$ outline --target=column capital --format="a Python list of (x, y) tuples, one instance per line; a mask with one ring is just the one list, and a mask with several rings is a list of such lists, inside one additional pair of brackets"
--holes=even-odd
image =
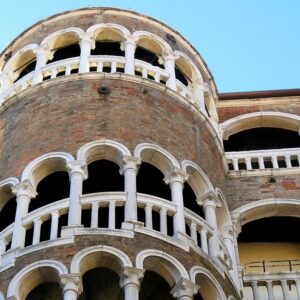
[(54, 53), (52, 52), (51, 51), (48, 45), (49, 44), (43, 44), (39, 46), (36, 50), (36, 54), (37, 56), (44, 55), (45, 55), (45, 57), (49, 60), (53, 58)]
[(162, 55), (164, 61), (169, 60), (171, 60), (175, 62), (175, 60), (179, 57), (175, 55), (174, 52), (170, 51), (164, 51), (163, 53), (163, 57)]
[(143, 269), (139, 269), (131, 267), (124, 267), (123, 274), (121, 275), (120, 284), (120, 285), (122, 288), (127, 286), (127, 285), (131, 284), (135, 285), (139, 287), (142, 280), (143, 279), (145, 270)]
[(197, 198), (197, 202), (199, 205), (203, 205), (204, 207), (209, 206), (217, 207), (221, 207), (221, 203), (214, 191), (210, 191), (201, 196), (202, 197)]
[(174, 298), (180, 299), (182, 297), (187, 296), (191, 298), (192, 299), (193, 297), (198, 291), (200, 287), (196, 284), (186, 279), (182, 278), (181, 278), (172, 289), (170, 293), (172, 294)]
[(86, 161), (81, 160), (78, 160), (74, 161), (69, 161), (66, 166), (68, 166), (67, 167), (69, 174), (70, 178), (74, 173), (78, 173), (81, 174), (84, 180), (86, 180), (88, 176), (87, 164)]
[(121, 168), (120, 169), (120, 173), (123, 174), (125, 170), (130, 169), (132, 169), (136, 171), (138, 170), (138, 168), (142, 161), (141, 158), (132, 156), (128, 156), (124, 155), (122, 159), (122, 163), (123, 163)]
[(136, 37), (132, 36), (134, 35), (128, 34), (125, 36), (124, 45), (129, 44), (136, 46), (136, 41), (137, 41)]
[(179, 182), (183, 184), (184, 182), (188, 180), (188, 174), (183, 171), (180, 169), (176, 167), (173, 167), (169, 173), (165, 176), (164, 180), (166, 184), (171, 184), (175, 182)]
[(22, 195), (27, 197), (31, 199), (36, 197), (37, 195), (36, 189), (34, 188), (29, 180), (24, 180), (11, 188), (13, 195), (14, 193), (17, 197)]
[(82, 281), (80, 275), (81, 274), (68, 274), (64, 275), (61, 275), (61, 285), (64, 293), (67, 291), (71, 290), (78, 294), (79, 295), (82, 291), (83, 290), (82, 285)]
[(95, 38), (93, 37), (92, 33), (85, 33), (82, 37), (80, 41), (80, 45), (82, 43), (90, 43), (91, 45), (92, 46), (93, 46), (95, 42)]

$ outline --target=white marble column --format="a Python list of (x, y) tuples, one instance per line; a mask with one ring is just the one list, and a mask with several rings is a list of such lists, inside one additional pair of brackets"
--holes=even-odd
[(205, 216), (205, 218), (207, 222), (213, 229), (213, 234), (209, 239), (209, 255), (212, 257), (218, 257), (220, 253), (219, 236), (218, 232), (218, 228), (216, 214), (216, 207), (221, 205), (217, 199), (216, 195), (212, 192), (208, 192), (208, 193), (204, 195), (199, 199), (197, 199), (197, 201), (199, 205), (203, 205)]
[(145, 270), (128, 267), (125, 267), (122, 275), (120, 281), (120, 286), (124, 289), (125, 299), (126, 300), (138, 300), (139, 298), (139, 293), (140, 285), (144, 275)]
[(251, 284), (253, 295), (254, 300), (260, 300), (260, 297), (258, 289), (257, 281), (252, 281)]
[(266, 282), (268, 295), (268, 300), (275, 300), (274, 292), (273, 289), (273, 285), (271, 280), (267, 280)]
[(185, 220), (184, 213), (183, 190), (183, 186), (188, 177), (188, 175), (181, 170), (177, 168), (174, 167), (172, 171), (165, 178), (165, 183), (170, 185), (172, 202), (177, 206), (176, 212), (173, 219), (174, 229), (174, 234), (176, 238), (181, 239), (186, 233)]
[(81, 226), (81, 214), (82, 210), (81, 206), (81, 202), (82, 189), (83, 181), (87, 179), (87, 167), (85, 161), (71, 161), (67, 163), (67, 167), (69, 171), (70, 183), (70, 194), (69, 207), (68, 222), (68, 226), (71, 227)]
[(25, 241), (26, 230), (22, 224), (22, 219), (27, 215), (31, 199), (36, 197), (37, 194), (34, 188), (28, 180), (26, 180), (12, 187), (12, 191), (16, 196), (17, 205), (14, 226), (13, 230), (12, 243), (12, 249), (20, 247), (24, 247)]
[(52, 54), (48, 46), (49, 45), (42, 45), (37, 49), (36, 56), (36, 65), (32, 81), (32, 85), (36, 84), (43, 81), (42, 68), (46, 65), (47, 61), (53, 58), (53, 52)]
[(287, 280), (281, 280), (281, 285), (283, 294), (283, 298), (284, 300), (288, 300), (292, 299), (290, 297), (289, 288), (287, 282)]
[(205, 98), (204, 96), (205, 88), (202, 81), (200, 80), (195, 80), (192, 84), (192, 88), (193, 94), (197, 101), (197, 103), (199, 107), (201, 112), (207, 116), (208, 116), (205, 106)]
[(141, 163), (141, 159), (136, 157), (128, 156), (124, 156), (123, 159), (123, 165), (121, 169), (121, 174), (125, 175), (124, 176), (124, 183), (126, 195), (125, 212), (125, 222), (136, 222), (137, 220), (137, 202), (136, 183), (136, 179), (138, 168)]
[(192, 282), (182, 278), (183, 279), (180, 279), (172, 289), (171, 292), (174, 298), (181, 300), (192, 300), (194, 295), (198, 293), (199, 289), (199, 286), (196, 284)]
[(63, 291), (63, 299), (66, 300), (77, 300), (78, 297), (82, 291), (82, 284), (80, 276), (80, 274), (69, 274), (67, 275), (62, 275), (61, 278), (61, 284)]
[(133, 36), (127, 36), (125, 42), (124, 40), (125, 59), (125, 74), (135, 75), (135, 67), (134, 63), (136, 46), (136, 42)]
[(171, 52), (167, 52), (163, 54), (164, 64), (165, 70), (168, 72), (169, 76), (169, 77), (166, 83), (167, 86), (175, 91), (177, 90), (176, 82), (175, 65), (176, 58), (174, 54)]
[(80, 42), (80, 58), (79, 69), (79, 73), (88, 73), (90, 70), (89, 59), (94, 42), (92, 37), (88, 34), (85, 34), (82, 38)]
[(300, 300), (300, 279), (296, 279), (295, 282), (297, 293), (297, 299)]

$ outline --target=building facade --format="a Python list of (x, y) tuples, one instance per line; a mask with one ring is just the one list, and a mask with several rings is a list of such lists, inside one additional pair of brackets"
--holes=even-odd
[(0, 55), (0, 156), (0, 299), (34, 300), (39, 299), (93, 300), (178, 299), (185, 300), (300, 299), (300, 275), (299, 271), (300, 250), (297, 232), (300, 203), (300, 149), (299, 134), (300, 90), (219, 94), (207, 65), (189, 42), (176, 31), (156, 20), (130, 11), (108, 8), (89, 8), (59, 14), (37, 23), (17, 37)]

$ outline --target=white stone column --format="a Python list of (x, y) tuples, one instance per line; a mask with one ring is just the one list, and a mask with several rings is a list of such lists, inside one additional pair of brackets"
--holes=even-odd
[(269, 300), (275, 300), (274, 292), (273, 289), (273, 285), (271, 280), (267, 280), (266, 283), (267, 287), (268, 295)]
[(134, 66), (135, 60), (134, 62), (135, 57), (136, 43), (135, 39), (131, 36), (127, 36), (125, 42), (124, 40), (125, 59), (125, 74), (135, 75), (135, 64)]
[(90, 34), (85, 34), (82, 38), (80, 42), (80, 58), (79, 69), (79, 73), (87, 73), (90, 71), (89, 60), (89, 59), (91, 52), (92, 47), (94, 42)]
[(70, 183), (70, 194), (69, 207), (68, 222), (68, 226), (71, 227), (81, 226), (81, 212), (82, 214), (81, 201), (82, 189), (83, 181), (87, 179), (87, 167), (85, 161), (71, 161), (67, 163), (67, 167), (69, 171)]
[(205, 106), (205, 98), (204, 96), (205, 88), (202, 81), (200, 80), (194, 80), (194, 82), (192, 84), (192, 88), (193, 94), (197, 101), (197, 103), (199, 107), (201, 112), (207, 116), (208, 116)]
[(260, 300), (260, 297), (258, 289), (257, 281), (252, 281), (251, 284), (253, 295), (254, 300)]
[(171, 292), (174, 298), (181, 300), (192, 300), (194, 295), (198, 293), (199, 287), (198, 285), (192, 282), (182, 278), (183, 279), (180, 279), (172, 289)]
[(216, 214), (216, 209), (217, 205), (219, 206), (220, 204), (217, 199), (215, 194), (212, 192), (206, 193), (208, 194), (203, 195), (201, 199), (197, 199), (198, 204), (203, 205), (205, 216), (205, 218), (207, 222), (213, 229), (213, 234), (209, 239), (209, 255), (212, 257), (218, 257), (220, 253), (219, 238), (217, 221)]
[(36, 84), (43, 81), (42, 69), (46, 64), (48, 60), (53, 58), (53, 55), (50, 50), (48, 46), (49, 45), (42, 45), (37, 49), (36, 56), (36, 65), (32, 81), (32, 85)]
[(296, 279), (295, 282), (297, 293), (297, 299), (300, 300), (300, 279)]
[(138, 168), (138, 167), (141, 163), (141, 159), (136, 157), (127, 156), (123, 156), (123, 165), (121, 169), (121, 174), (125, 175), (124, 176), (124, 183), (126, 195), (125, 212), (125, 222), (136, 222), (137, 220), (137, 202), (136, 183), (136, 179)]
[(77, 300), (78, 297), (82, 291), (82, 284), (80, 276), (80, 274), (69, 274), (67, 275), (62, 275), (61, 278), (61, 284), (63, 291), (63, 299), (66, 300)]
[(37, 194), (34, 188), (28, 180), (26, 180), (16, 185), (12, 189), (12, 191), (16, 196), (17, 205), (14, 226), (13, 230), (12, 243), (12, 249), (20, 247), (23, 248), (25, 243), (25, 239), (26, 231), (22, 224), (22, 219), (27, 215), (31, 199), (36, 197)]
[(283, 299), (286, 300), (290, 300), (290, 295), (288, 286), (287, 281), (288, 280), (281, 280), (281, 284), (283, 295)]
[(186, 232), (184, 212), (183, 191), (183, 185), (186, 180), (187, 180), (188, 176), (188, 175), (181, 170), (177, 168), (174, 167), (172, 171), (164, 179), (165, 183), (170, 185), (172, 202), (176, 204), (177, 207), (176, 212), (173, 219), (174, 229), (174, 234), (177, 239), (182, 239)]
[(145, 270), (128, 267), (125, 267), (122, 275), (120, 281), (120, 286), (124, 289), (125, 299), (126, 300), (138, 300), (139, 298), (139, 292), (141, 280), (143, 279), (144, 274)]
[(14, 80), (14, 75), (12, 71), (10, 70), (5, 70), (2, 74), (2, 85), (0, 99), (2, 102), (7, 96), (8, 92), (10, 88), (13, 84)]
[(169, 76), (169, 77), (166, 83), (167, 86), (175, 91), (177, 91), (176, 81), (175, 66), (176, 57), (175, 56), (172, 52), (167, 52), (163, 54), (164, 64), (165, 70), (168, 72)]

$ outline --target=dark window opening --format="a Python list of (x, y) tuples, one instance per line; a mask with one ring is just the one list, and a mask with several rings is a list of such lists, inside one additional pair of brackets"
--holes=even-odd
[(18, 69), (22, 69), (22, 70), (17, 78), (14, 82), (18, 81), (18, 80), (35, 70), (36, 64), (36, 60), (35, 58), (25, 64), (25, 66), (22, 66)]
[(47, 176), (41, 180), (37, 187), (37, 194), (36, 198), (31, 200), (29, 207), (29, 212), (59, 200), (61, 200), (69, 197), (70, 188), (70, 184), (69, 177), (68, 173), (64, 171), (57, 171)]
[(146, 270), (144, 277), (141, 284), (139, 295), (139, 299), (148, 300), (171, 300), (176, 299), (170, 294), (171, 289), (168, 283), (163, 277), (156, 273), (152, 271)]
[(203, 207), (198, 205), (196, 200), (197, 198), (194, 192), (190, 186), (187, 182), (185, 182), (183, 191), (184, 207), (188, 208), (199, 216), (203, 218), (204, 218), (204, 216)]
[(17, 205), (16, 201), (16, 197), (13, 197), (9, 199), (2, 209), (0, 213), (0, 232), (14, 222), (15, 218), (16, 209)]
[(124, 178), (119, 172), (119, 166), (115, 163), (111, 161), (105, 160), (98, 160), (93, 162), (88, 165), (88, 179), (83, 182), (83, 194), (95, 193), (97, 192), (120, 191), (124, 191)]
[(63, 300), (63, 293), (61, 287), (59, 283), (50, 282), (46, 282), (41, 284), (40, 284), (31, 291), (26, 298), (26, 300), (38, 300), (42, 299), (45, 300)]
[(119, 275), (115, 272), (109, 269), (101, 267), (97, 267), (90, 270), (83, 275), (83, 291), (78, 298), (78, 300), (105, 300), (109, 299), (114, 300), (124, 300), (124, 292), (120, 285), (120, 280)]
[(159, 63), (159, 59), (158, 55), (153, 52), (146, 49), (140, 46), (137, 46), (136, 49), (135, 54), (135, 58), (149, 63), (154, 66), (157, 66), (161, 68), (165, 68), (164, 67), (163, 65)]
[(175, 71), (176, 79), (177, 79), (183, 84), (186, 86), (188, 86), (189, 80), (183, 72), (176, 66), (175, 67)]
[(79, 57), (80, 55), (80, 45), (78, 44), (74, 44), (52, 50), (55, 51), (52, 59), (47, 62), (48, 64), (54, 62), (74, 57)]
[(258, 128), (246, 130), (235, 134), (229, 137), (228, 141), (224, 141), (224, 147), (225, 151), (243, 151), (273, 149), (291, 148), (295, 148), (300, 147), (300, 138), (297, 132), (292, 131), (284, 129), (261, 127), (263, 128)]
[(252, 242), (300, 242), (300, 236), (295, 233), (294, 229), (299, 228), (300, 224), (300, 218), (290, 217), (271, 217), (257, 220), (243, 225), (242, 230), (238, 238), (238, 242), (245, 242), (243, 243)]
[(151, 195), (159, 197), (164, 199), (171, 200), (171, 192), (169, 187), (164, 181), (164, 176), (162, 172), (158, 169), (149, 163), (143, 162), (140, 167), (137, 178), (137, 189), (138, 193), (142, 193)]
[(125, 56), (125, 54), (124, 50), (121, 50), (120, 43), (121, 42), (111, 41), (97, 41), (96, 44), (95, 49), (92, 49), (91, 51), (91, 55), (102, 55), (121, 56)]

